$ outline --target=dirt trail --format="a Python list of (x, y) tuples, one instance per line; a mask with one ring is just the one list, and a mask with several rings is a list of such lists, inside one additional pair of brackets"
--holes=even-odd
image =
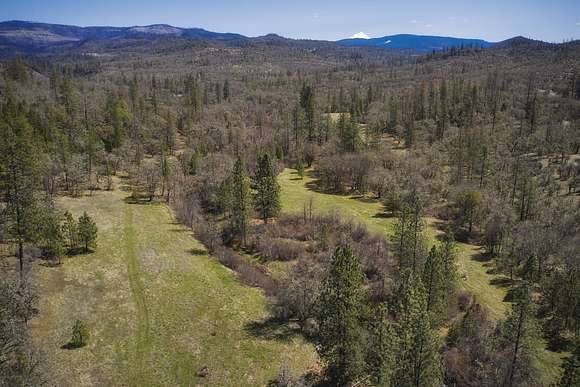
[(126, 205), (125, 212), (123, 233), (124, 249), (127, 266), (127, 274), (129, 281), (132, 297), (136, 307), (136, 311), (137, 325), (135, 333), (135, 340), (134, 357), (136, 374), (132, 378), (136, 385), (140, 385), (139, 381), (145, 372), (144, 365), (150, 351), (150, 329), (149, 314), (144, 289), (143, 283), (140, 276), (140, 270), (137, 256), (135, 231), (133, 225), (133, 211), (131, 205)]

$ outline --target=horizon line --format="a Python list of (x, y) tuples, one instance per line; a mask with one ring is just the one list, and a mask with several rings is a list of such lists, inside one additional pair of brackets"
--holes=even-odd
[(166, 26), (181, 29), (201, 29), (210, 32), (229, 34), (235, 34), (250, 38), (255, 38), (264, 37), (270, 35), (276, 35), (286, 39), (299, 40), (309, 40), (316, 41), (335, 42), (343, 40), (362, 40), (377, 39), (399, 35), (448, 38), (474, 40), (481, 40), (490, 43), (499, 43), (514, 38), (521, 37), (532, 40), (537, 40), (546, 43), (557, 44), (580, 40), (580, 38), (562, 38), (561, 41), (550, 41), (535, 38), (521, 34), (512, 36), (499, 40), (490, 40), (480, 37), (464, 37), (445, 34), (437, 35), (427, 34), (399, 33), (386, 34), (381, 36), (365, 38), (355, 38), (349, 37), (339, 38), (335, 40), (324, 39), (308, 37), (291, 37), (282, 35), (276, 32), (270, 32), (259, 35), (252, 36), (237, 32), (225, 31), (219, 31), (203, 27), (189, 26), (190, 27), (179, 26), (167, 23), (159, 22), (148, 24), (120, 25), (97, 24), (93, 25), (69, 24), (54, 22), (35, 20), (12, 19), (0, 21), (0, 23), (19, 22), (66, 26), (82, 28), (96, 28), (100, 27), (105, 28), (128, 28), (139, 27)]

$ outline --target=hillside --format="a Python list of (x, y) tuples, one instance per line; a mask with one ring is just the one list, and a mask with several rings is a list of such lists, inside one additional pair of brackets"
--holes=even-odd
[(337, 41), (338, 45), (351, 46), (372, 46), (390, 49), (409, 50), (420, 52), (426, 52), (437, 51), (454, 47), (472, 47), (487, 48), (492, 47), (494, 43), (479, 39), (469, 39), (449, 37), (403, 34), (397, 34), (378, 38), (360, 39), (345, 39)]

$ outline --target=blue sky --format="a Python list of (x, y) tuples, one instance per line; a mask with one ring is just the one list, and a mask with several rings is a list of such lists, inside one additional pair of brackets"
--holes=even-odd
[(250, 36), (257, 36), (272, 32), (289, 37), (333, 40), (346, 37), (361, 31), (372, 37), (401, 33), (441, 35), (484, 39), (496, 41), (519, 35), (555, 42), (573, 38), (580, 39), (580, 0), (508, 0), (462, 1), (455, 0), (423, 1), (402, 0), (394, 1), (336, 0), (332, 1), (302, 0), (239, 0), (235, 1), (215, 0), (167, 0), (159, 1), (137, 0), (0, 0), (0, 20), (26, 20), (79, 25), (101, 25), (124, 26), (164, 23), (182, 27), (201, 27), (213, 31), (241, 33)]

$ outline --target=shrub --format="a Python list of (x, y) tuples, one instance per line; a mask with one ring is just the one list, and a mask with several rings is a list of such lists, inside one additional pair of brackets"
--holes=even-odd
[(288, 318), (295, 318), (302, 322), (317, 315), (317, 303), (321, 278), (324, 272), (324, 265), (317, 264), (316, 262), (309, 262), (305, 258), (296, 264), (288, 275), (283, 279), (279, 285), (276, 296), (278, 303), (278, 311), (279, 317)]
[(72, 337), (70, 342), (70, 346), (74, 348), (78, 348), (82, 347), (86, 345), (89, 337), (89, 333), (88, 328), (85, 323), (81, 320), (77, 319), (73, 326), (72, 333)]
[(262, 288), (267, 295), (273, 295), (276, 291), (276, 282), (272, 279), (263, 271), (249, 262), (233, 250), (226, 247), (220, 247), (215, 250), (214, 254), (218, 261), (227, 267), (233, 270), (238, 274), (238, 278), (246, 285)]
[(261, 254), (261, 257), (266, 260), (278, 260), (287, 261), (296, 259), (302, 255), (305, 251), (304, 243), (290, 239), (282, 238), (273, 238), (265, 237), (258, 240), (257, 247)]
[(402, 196), (399, 190), (395, 188), (390, 188), (392, 189), (388, 189), (384, 195), (384, 206), (386, 211), (392, 213), (396, 213), (400, 211), (402, 206)]
[(302, 159), (298, 159), (298, 160), (296, 163), (295, 168), (300, 178), (303, 179), (305, 172), (305, 167), (303, 162)]
[(223, 243), (222, 234), (222, 230), (216, 222), (210, 221), (206, 222), (204, 221), (200, 221), (196, 225), (194, 229), (194, 234), (196, 238), (204, 244), (210, 253), (212, 253), (218, 249)]

